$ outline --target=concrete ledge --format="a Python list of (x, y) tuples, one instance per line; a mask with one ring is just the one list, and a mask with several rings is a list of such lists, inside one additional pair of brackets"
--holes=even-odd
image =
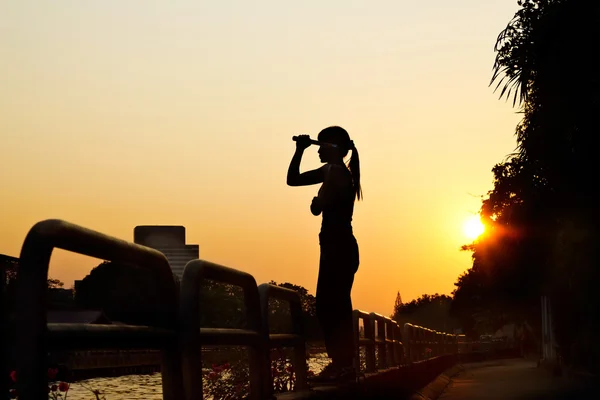
[(431, 388), (426, 390), (437, 391), (442, 390), (448, 385), (450, 378), (458, 371), (455, 366), (457, 360), (457, 356), (441, 356), (389, 369), (367, 374), (357, 382), (343, 385), (329, 385), (317, 386), (305, 391), (279, 394), (274, 397), (278, 400), (333, 399), (346, 399), (350, 398), (359, 399), (399, 399), (408, 398), (416, 392), (425, 393), (425, 389), (431, 382)]
[[(328, 385), (318, 386), (305, 391), (279, 394), (274, 397), (278, 400), (330, 399), (375, 399), (382, 400), (389, 399), (432, 400), (438, 398), (448, 386), (453, 377), (464, 371), (465, 367), (459, 363), (459, 358), (455, 355), (448, 355), (434, 358), (367, 374), (357, 382), (343, 385)], [(488, 360), (503, 359), (509, 354), (503, 354), (496, 358), (484, 357)], [(464, 358), (479, 358), (475, 357), (461, 357)], [(593, 378), (587, 377), (588, 382)]]
[(316, 386), (313, 388), (303, 391), (278, 394), (274, 397), (278, 400), (296, 400), (329, 399), (337, 399), (360, 398), (366, 397), (364, 390), (364, 385), (357, 383), (350, 383), (352, 384), (336, 385), (328, 385)]

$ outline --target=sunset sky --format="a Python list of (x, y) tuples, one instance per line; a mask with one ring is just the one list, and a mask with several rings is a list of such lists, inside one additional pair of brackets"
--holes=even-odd
[[(470, 266), (470, 254), (458, 251), (468, 240), (463, 232), (463, 223), (480, 209), (481, 196), (493, 187), (491, 168), (515, 148), (514, 130), (520, 115), (488, 85), (492, 72), (495, 39), (517, 10), (516, 0), (355, 1), (351, 0), (287, 1), (110, 0), (96, 1), (18, 1), (0, 3), (0, 124), (2, 151), (0, 162), (0, 253), (17, 257), (28, 230), (38, 221), (56, 217), (132, 242), (135, 225), (185, 225), (188, 243), (200, 245), (200, 258), (252, 273), (259, 284), (271, 280), (302, 285), (314, 294), (318, 267), (318, 235), (320, 219), (312, 216), (308, 208), (319, 187), (286, 187), (286, 171), (295, 147), (290, 137), (303, 132), (315, 137), (324, 126), (339, 125), (348, 130), (360, 154), (364, 201), (355, 206), (354, 227), (362, 258), (352, 294), (354, 307), (390, 315), (397, 290), (406, 302), (425, 293), (451, 293), (456, 278)], [(98, 264), (99, 260), (56, 250), (49, 274), (69, 287)], [(308, 148), (301, 170), (320, 166), (316, 147)]]

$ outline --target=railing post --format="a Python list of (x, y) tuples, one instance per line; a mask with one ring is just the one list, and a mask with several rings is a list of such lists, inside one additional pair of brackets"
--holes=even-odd
[(434, 354), (435, 350), (435, 331), (430, 329), (428, 329), (429, 342), (428, 346), (429, 350), (428, 354), (430, 359)]
[(377, 369), (387, 369), (386, 344), (386, 337), (385, 322), (384, 317), (372, 312), (370, 315), (373, 321), (377, 323), (377, 334), (375, 338), (377, 350), (378, 357), (377, 362)]
[(422, 346), (423, 337), (422, 339), (423, 334), (422, 330), (419, 327), (415, 326), (412, 328), (415, 338), (415, 346), (414, 344), (416, 361), (418, 361), (422, 360), (422, 350), (423, 344)]
[[(299, 294), (294, 290), (270, 284), (261, 284), (258, 289), (261, 305), (261, 310), (265, 339), (268, 344), (267, 351), (282, 342), (279, 339), (283, 338), (287, 345), (291, 345), (293, 349), (292, 363), (296, 377), (295, 391), (303, 390), (307, 388), (307, 377), (306, 346), (304, 334), (303, 315)], [(269, 298), (285, 301), (290, 305), (290, 315), (292, 322), (292, 334), (271, 335), (269, 325)], [(268, 396), (272, 396), (273, 390), (273, 377), (269, 368), (265, 375), (266, 379), (266, 392)], [(266, 362), (269, 367), (270, 363), (267, 353), (267, 358)]]
[(392, 367), (397, 365), (397, 360), (395, 354), (395, 345), (394, 326), (395, 322), (388, 318), (386, 318), (386, 337), (390, 340), (387, 344), (387, 349), (389, 356), (389, 363)]
[(303, 315), (299, 295), (298, 296), (298, 301), (290, 301), (290, 311), (292, 319), (292, 333), (300, 336), (303, 340), (296, 344), (293, 348), (293, 365), (296, 377), (296, 390), (305, 390), (308, 386), (308, 367), (306, 357), (307, 357), (303, 319)]
[(411, 325), (405, 322), (404, 326), (404, 330), (403, 341), (405, 352), (405, 356), (407, 360), (408, 363), (412, 363), (414, 361), (414, 357), (413, 352), (411, 347), (414, 339), (413, 338), (411, 330)]
[(416, 346), (418, 350), (417, 355), (417, 360), (419, 361), (423, 360), (424, 356), (425, 340), (425, 332), (417, 326), (415, 329), (417, 338), (417, 344)]
[[(116, 261), (137, 265), (144, 268), (154, 275), (161, 286), (161, 292), (168, 309), (163, 315), (164, 319), (162, 328), (177, 332), (178, 289), (166, 257), (156, 250), (109, 236), (62, 220), (45, 220), (34, 225), (27, 234), (20, 253), (17, 281), (17, 297), (20, 303), (16, 313), (16, 329), (19, 334), (15, 343), (16, 351), (19, 356), (17, 360), (17, 390), (21, 400), (36, 400), (48, 397), (47, 381), (48, 327), (46, 313), (46, 296), (49, 261), (52, 251), (57, 248), (105, 260)], [(180, 353), (178, 343), (160, 344), (162, 356), (162, 376), (163, 398), (167, 400), (181, 399), (183, 395)]]
[(431, 348), (430, 347), (431, 335), (430, 336), (431, 332), (432, 331), (427, 328), (421, 327), (420, 329), (423, 334), (422, 349), (423, 359), (429, 359), (427, 349)]
[(372, 315), (370, 314), (364, 318), (365, 338), (370, 340), (366, 346), (366, 372), (372, 372), (376, 371), (375, 343), (375, 321)]
[(425, 359), (429, 359), (429, 354), (428, 349), (431, 350), (431, 330), (427, 328), (422, 327), (422, 328), (424, 335), (424, 350), (423, 354), (425, 355)]
[(458, 337), (455, 335), (454, 334), (453, 339), (454, 346), (453, 351), (454, 353), (458, 353)]
[(0, 393), (7, 398), (9, 391), (8, 382), (6, 378), (9, 373), (9, 369), (8, 365), (9, 361), (9, 348), (8, 344), (9, 334), (8, 308), (6, 301), (8, 300), (8, 294), (6, 290), (7, 277), (5, 268), (9, 266), (7, 261), (5, 266), (0, 258), (0, 326), (4, 327), (0, 331), (0, 376), (3, 376), (0, 380)]
[(422, 347), (422, 351), (423, 359), (427, 360), (428, 356), (427, 350), (429, 347), (429, 331), (427, 328), (421, 327), (421, 329), (420, 329), (423, 334)]
[(447, 333), (443, 332), (441, 334), (441, 355), (445, 355), (447, 354), (446, 347)]
[(359, 323), (360, 319), (360, 315), (358, 310), (353, 310), (353, 323), (354, 345), (354, 368), (357, 375), (360, 373), (360, 347), (361, 349), (360, 342), (360, 325)]
[[(244, 294), (244, 304), (246, 309), (248, 329), (244, 330), (246, 337), (251, 337), (246, 344), (249, 348), (249, 364), (250, 386), (249, 399), (260, 400), (268, 398), (267, 378), (265, 374), (269, 372), (268, 357), (268, 348), (263, 328), (258, 290), (255, 279), (250, 274), (203, 260), (192, 260), (185, 265), (181, 285), (180, 316), (183, 332), (183, 355), (185, 399), (191, 400), (202, 399), (202, 377), (201, 346), (203, 331), (212, 336), (215, 340), (220, 337), (227, 337), (225, 333), (219, 334), (218, 330), (207, 328), (200, 328), (200, 284), (205, 279), (242, 287)], [(225, 344), (232, 345), (240, 345), (239, 341), (231, 339)], [(231, 329), (229, 335), (241, 330)]]
[(393, 337), (397, 338), (397, 340), (395, 348), (396, 354), (396, 359), (398, 363), (398, 365), (401, 365), (405, 363), (405, 357), (403, 345), (405, 339), (402, 335), (402, 331), (400, 325), (396, 323), (394, 328), (395, 332), (395, 336)]
[(386, 337), (385, 322), (382, 318), (377, 318), (377, 334), (378, 338), (381, 342), (377, 344), (379, 357), (378, 362), (378, 369), (385, 370), (387, 367)]
[(444, 355), (445, 353), (445, 343), (446, 333), (444, 332), (440, 332), (440, 355)]
[(425, 329), (419, 326), (417, 326), (415, 330), (417, 331), (417, 348), (419, 349), (418, 356), (419, 356), (418, 360), (421, 361), (425, 359), (425, 349), (427, 345), (427, 338), (425, 334)]

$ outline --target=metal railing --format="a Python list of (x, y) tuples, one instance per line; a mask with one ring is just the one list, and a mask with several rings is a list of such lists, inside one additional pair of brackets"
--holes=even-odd
[[(274, 397), (269, 355), (270, 348), (293, 347), (292, 363), (296, 377), (295, 390), (304, 390), (307, 386), (306, 346), (302, 323), (303, 318), (299, 294), (292, 290), (268, 284), (257, 285), (253, 275), (203, 260), (192, 260), (186, 265), (179, 289), (174, 279), (166, 257), (158, 251), (118, 239), (59, 220), (47, 220), (36, 224), (29, 232), (22, 248), (17, 283), (17, 296), (21, 303), (17, 310), (18, 391), (22, 400), (35, 400), (47, 396), (47, 348), (49, 344), (62, 349), (132, 348), (161, 350), (163, 399), (201, 399), (203, 395), (202, 346), (244, 346), (249, 349), (250, 399), (265, 399)], [(134, 264), (146, 269), (156, 277), (167, 305), (162, 326), (63, 324), (47, 324), (45, 294), (50, 256), (54, 247), (102, 259)], [(366, 353), (366, 371), (371, 373), (446, 354), (454, 354), (458, 351), (456, 336), (409, 324), (402, 327), (395, 321), (379, 314), (353, 310), (356, 351), (355, 356), (356, 368), (360, 371), (360, 348), (364, 346)], [(214, 304), (201, 304), (200, 288), (204, 279), (240, 287), (243, 291), (247, 325), (245, 329), (207, 328), (199, 326), (203, 308)], [(289, 302), (293, 332), (272, 334), (269, 328), (269, 298)], [(363, 320), (364, 337), (359, 334), (359, 320)]]
[[(355, 370), (360, 371), (360, 349), (363, 345), (366, 351), (365, 356), (366, 372), (371, 372), (401, 365), (403, 360), (402, 343), (400, 328), (397, 322), (385, 316), (375, 313), (369, 313), (359, 310), (354, 310), (353, 314), (356, 350), (355, 355)], [(364, 337), (360, 337), (359, 321), (363, 319)]]
[[(262, 321), (260, 301), (258, 290), (254, 277), (250, 274), (203, 260), (192, 260), (185, 266), (181, 282), (180, 315), (182, 334), (182, 355), (185, 398), (191, 400), (202, 399), (202, 368), (201, 345), (232, 345), (245, 346), (249, 347), (250, 363), (250, 398), (255, 399), (266, 398), (266, 388), (268, 365), (268, 355), (265, 331)], [(200, 302), (200, 287), (203, 280), (209, 280), (241, 287), (243, 291), (248, 327), (244, 329), (200, 328), (200, 317), (203, 306)]]
[(408, 323), (404, 324), (404, 335), (406, 355), (408, 362), (415, 362), (430, 358), (448, 354), (457, 354), (458, 350), (458, 346), (457, 335), (439, 332), (426, 328)]
[[(264, 399), (273, 397), (273, 377), (271, 373), (269, 357), (269, 348), (291, 347), (295, 350), (292, 362), (296, 376), (296, 390), (304, 390), (307, 386), (306, 346), (303, 334), (302, 313), (299, 294), (295, 291), (269, 284), (263, 284), (257, 287), (255, 280), (250, 274), (202, 260), (192, 260), (185, 266), (181, 284), (180, 313), (183, 335), (183, 344), (182, 351), (184, 386), (186, 399), (202, 399), (203, 392), (201, 347), (209, 345), (224, 345), (247, 346), (250, 351), (249, 369), (250, 377), (249, 399)], [(200, 318), (203, 306), (200, 302), (200, 285), (204, 279), (241, 287), (244, 292), (244, 300), (249, 326), (245, 329), (200, 328)], [(292, 322), (292, 333), (270, 334), (268, 320), (270, 298), (289, 302)]]
[[(306, 360), (306, 343), (304, 335), (303, 318), (300, 297), (296, 291), (270, 284), (263, 284), (258, 287), (261, 303), (261, 311), (264, 327), (264, 332), (268, 334), (268, 344), (269, 348), (293, 347), (293, 352), (292, 365), (296, 375), (295, 390), (303, 390), (307, 388), (307, 374), (308, 370)], [(288, 302), (290, 306), (290, 313), (292, 325), (292, 333), (274, 334), (270, 333), (268, 321), (269, 309), (269, 299), (273, 299), (271, 298)], [(267, 389), (272, 396), (273, 377), (268, 373), (269, 379)]]
[[(16, 345), (18, 381), (17, 390), (21, 400), (36, 400), (47, 397), (47, 351), (50, 346), (57, 348), (139, 348), (160, 349), (162, 353), (162, 374), (163, 397), (167, 400), (180, 400), (183, 396), (181, 363), (177, 337), (177, 319), (178, 303), (177, 286), (166, 257), (158, 251), (99, 233), (61, 220), (45, 220), (34, 225), (26, 236), (20, 255), (16, 293), (19, 304), (16, 313)], [(46, 290), (50, 257), (55, 248), (62, 249), (106, 260), (133, 264), (145, 269), (155, 277), (161, 289), (166, 310), (162, 316), (163, 326), (63, 324), (48, 324), (46, 318)]]
[[(372, 373), (389, 368), (448, 354), (455, 354), (458, 350), (457, 335), (433, 331), (433, 330), (408, 323), (404, 324), (404, 333), (397, 322), (387, 317), (374, 313), (368, 313), (358, 310), (354, 310), (354, 327), (356, 348), (355, 353), (355, 370), (360, 371), (360, 348), (365, 347), (365, 372)], [(359, 320), (363, 320), (364, 337), (360, 337)]]
[[(353, 313), (355, 344), (355, 357), (354, 355), (355, 370), (360, 372), (360, 348), (364, 346), (366, 350), (366, 372), (372, 372), (376, 371), (376, 364), (375, 349), (376, 345), (375, 340), (375, 327), (374, 322), (372, 319), (372, 315), (360, 310), (354, 310)], [(360, 337), (359, 321), (363, 320), (364, 337)]]

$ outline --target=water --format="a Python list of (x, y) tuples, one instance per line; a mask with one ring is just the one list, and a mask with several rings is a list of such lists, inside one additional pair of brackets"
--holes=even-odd
[(101, 391), (100, 399), (105, 396), (107, 400), (134, 399), (162, 400), (162, 381), (160, 372), (155, 374), (135, 375), (129, 375), (117, 377), (94, 378), (78, 382), (72, 383), (68, 393), (68, 400), (89, 400), (97, 398), (88, 389), (95, 389)]
[[(72, 383), (68, 393), (68, 400), (92, 400), (96, 397), (91, 393), (90, 389), (101, 390), (101, 399), (105, 396), (106, 400), (119, 400), (123, 399), (138, 400), (162, 400), (162, 380), (160, 372), (155, 374), (133, 375), (129, 375), (117, 377), (112, 377), (94, 378)], [(316, 373), (320, 372), (326, 363), (324, 354), (318, 354), (308, 359), (308, 365), (310, 370)]]

